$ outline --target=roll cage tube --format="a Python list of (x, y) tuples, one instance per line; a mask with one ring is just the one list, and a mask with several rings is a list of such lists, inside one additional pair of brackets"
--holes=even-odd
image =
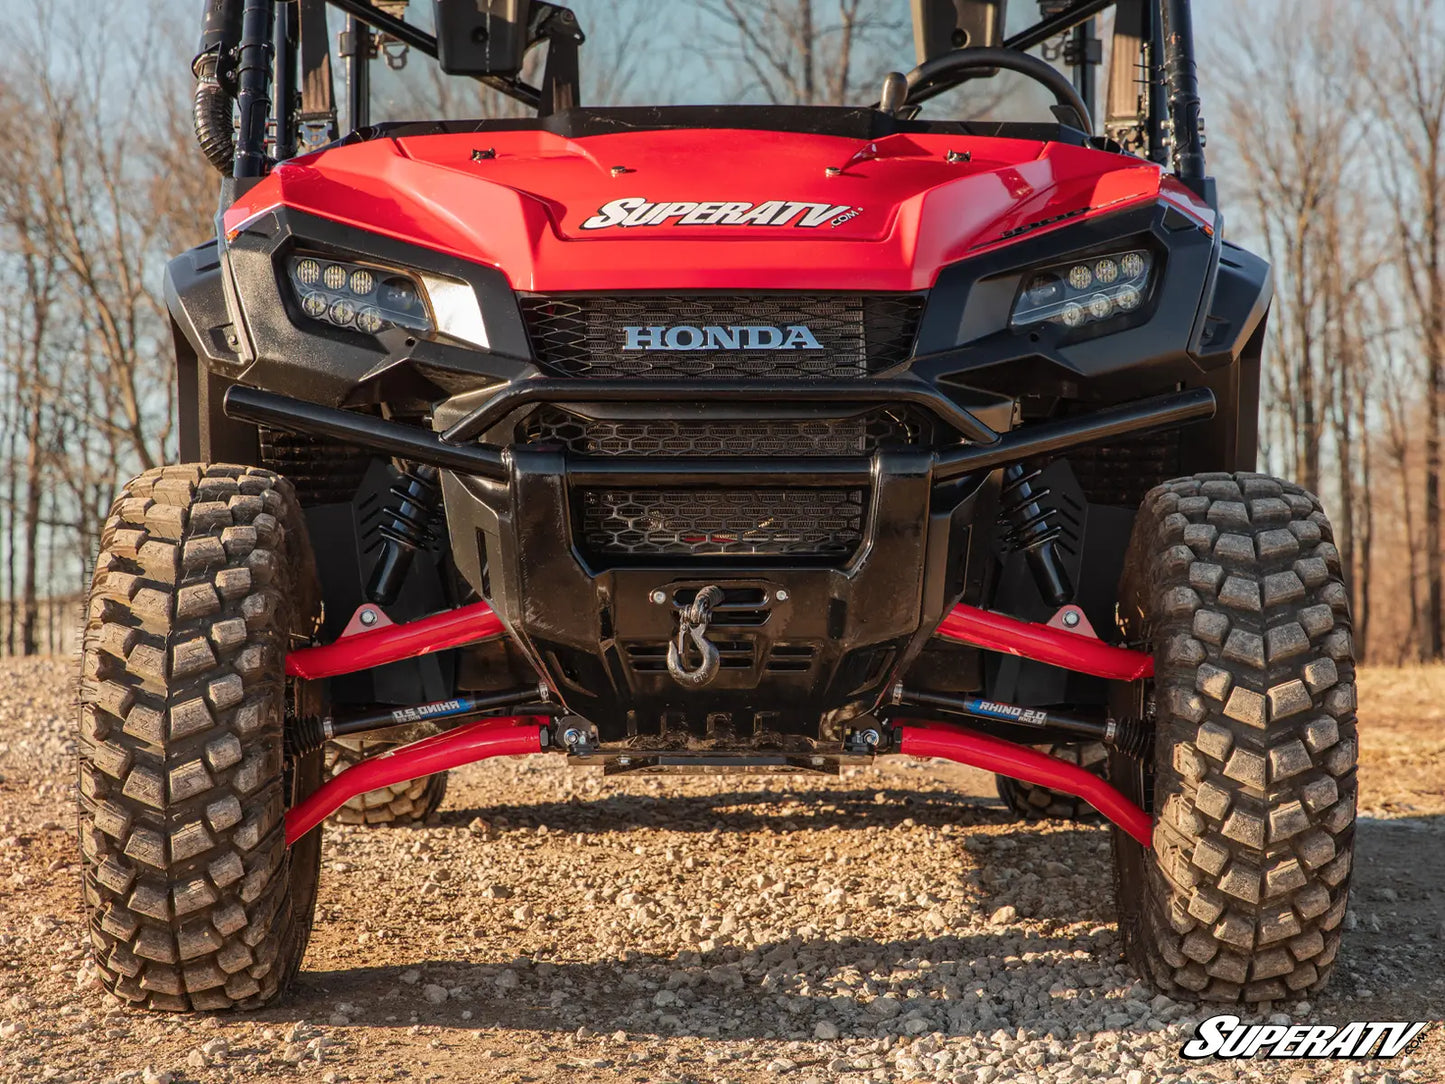
[[(209, 159), (222, 166), (227, 148), (221, 117), (233, 103), (240, 110), (231, 174), (239, 183), (262, 176), (275, 164), (266, 142), (273, 87), (291, 97), (301, 81), (293, 33), (298, 23), (315, 25), (314, 10), (329, 4), (357, 21), (434, 58), (443, 52), (436, 37), (377, 7), (372, 0), (206, 0), (201, 45), (194, 65), (198, 79), (197, 136)], [(1016, 55), (1074, 29), (1116, 4), (1141, 3), (1149, 26), (1147, 84), (1167, 83), (1167, 96), (1148, 93), (1149, 129), (1157, 138), (1166, 118), (1173, 135), (1167, 153), (1177, 178), (1213, 205), (1214, 183), (1206, 176), (1190, 0), (1076, 0), (1001, 43), (1001, 49)], [(543, 114), (578, 105), (577, 49), (584, 38), (567, 8), (536, 0), (517, 7), (532, 14), (526, 23), (527, 46), (548, 42), (548, 67), (541, 90), (520, 80), (514, 73), (482, 73), (474, 77)], [(976, 52), (962, 65), (945, 54), (927, 58), (915, 71), (909, 104), (920, 104), (990, 67), (1009, 67), (1046, 83), (1066, 107), (1087, 121), (1090, 113), (1075, 89), (1070, 95), (1019, 56), (985, 66)], [(273, 151), (278, 158), (295, 152), (299, 142), (293, 130), (303, 118), (283, 100), (274, 113), (279, 127)], [(353, 47), (349, 59), (355, 86), (360, 67), (370, 63), (370, 49)], [(961, 7), (991, 0), (954, 0)], [(300, 4), (300, 18), (292, 19), (291, 7)], [(1158, 158), (1164, 149), (1150, 146), (1151, 157)], [(285, 9), (278, 29), (278, 5)]]
[[(1077, 0), (999, 43), (1003, 49), (1021, 53), (1082, 26), (1112, 6), (1138, 24), (1135, 33), (1147, 44), (1144, 83), (1147, 89), (1146, 123), (1148, 159), (1169, 165), (1181, 182), (1217, 209), (1213, 180), (1207, 176), (1200, 125), (1200, 99), (1197, 81), (1191, 0)], [(942, 76), (909, 92), (909, 105), (920, 105), (973, 77), (968, 71), (958, 71), (953, 79)], [(1002, 0), (953, 0), (947, 5), (968, 9)], [(1116, 32), (1114, 66), (1134, 61), (1119, 54), (1120, 37)], [(946, 35), (924, 35), (939, 40), (948, 40)], [(928, 1), (914, 0), (915, 10)], [(919, 57), (926, 63), (937, 57)], [(959, 14), (961, 27), (967, 16)], [(1171, 140), (1165, 132), (1176, 133)]]
[(1002, 69), (1023, 74), (1052, 91), (1056, 101), (1056, 109), (1075, 115), (1078, 128), (1088, 134), (1093, 134), (1092, 120), (1088, 107), (1072, 82), (1056, 68), (1044, 61), (1029, 54), (1004, 48), (975, 47), (955, 50), (926, 61), (907, 74), (908, 104), (917, 101), (920, 93), (936, 83), (972, 72), (991, 75)]

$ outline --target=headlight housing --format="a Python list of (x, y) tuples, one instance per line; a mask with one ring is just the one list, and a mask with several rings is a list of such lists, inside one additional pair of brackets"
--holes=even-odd
[(1015, 329), (1051, 323), (1071, 331), (1138, 312), (1148, 300), (1157, 264), (1153, 253), (1143, 247), (1073, 260), (1037, 269), (1024, 277), (1022, 288), (1012, 310), (1010, 325)]

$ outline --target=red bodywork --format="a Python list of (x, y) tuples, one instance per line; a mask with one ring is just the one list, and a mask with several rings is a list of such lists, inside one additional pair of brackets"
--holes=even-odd
[[(1004, 138), (901, 134), (870, 141), (794, 132), (680, 129), (566, 138), (538, 130), (375, 139), (286, 161), (226, 211), (224, 223), (231, 234), (268, 209), (284, 206), (502, 270), (518, 291), (681, 289), (907, 291), (929, 289), (942, 267), (1027, 233), (1163, 198), (1209, 228), (1214, 212), (1155, 165), (1131, 157), (1063, 144)], [(812, 226), (678, 224), (582, 228), (605, 204), (626, 201), (762, 204), (771, 201), (808, 202), (851, 209)]]

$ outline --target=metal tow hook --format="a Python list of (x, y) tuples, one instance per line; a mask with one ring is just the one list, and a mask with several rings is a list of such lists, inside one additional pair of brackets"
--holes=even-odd
[[(712, 610), (724, 598), (722, 589), (714, 585), (709, 585), (698, 592), (692, 603), (681, 611), (676, 639), (668, 647), (667, 662), (669, 673), (680, 684), (697, 688), (707, 685), (715, 678), (720, 668), (720, 655), (716, 646), (705, 638)], [(696, 669), (688, 669), (686, 662), (686, 640), (689, 636), (701, 657), (701, 661)]]

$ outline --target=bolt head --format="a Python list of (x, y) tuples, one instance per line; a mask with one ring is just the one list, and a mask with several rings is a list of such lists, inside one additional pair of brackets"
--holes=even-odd
[(879, 745), (881, 740), (881, 734), (875, 729), (867, 729), (861, 733), (860, 738), (864, 744), (871, 747), (875, 747)]
[(373, 610), (368, 608), (361, 611), (359, 618), (362, 625), (369, 626), (375, 625), (378, 619), (377, 613)]
[(774, 593), (778, 602), (786, 602), (790, 598), (790, 594), (786, 589), (780, 588)]
[(655, 604), (661, 605), (665, 603), (667, 599), (666, 592), (660, 589), (651, 592), (650, 597), (651, 602)]
[(1078, 612), (1073, 610), (1069, 610), (1064, 613), (1063, 618), (1064, 625), (1068, 627), (1077, 627), (1080, 623), (1081, 618)]
[(582, 731), (578, 728), (567, 728), (562, 735), (563, 743), (569, 746), (575, 746), (581, 743), (584, 736)]

